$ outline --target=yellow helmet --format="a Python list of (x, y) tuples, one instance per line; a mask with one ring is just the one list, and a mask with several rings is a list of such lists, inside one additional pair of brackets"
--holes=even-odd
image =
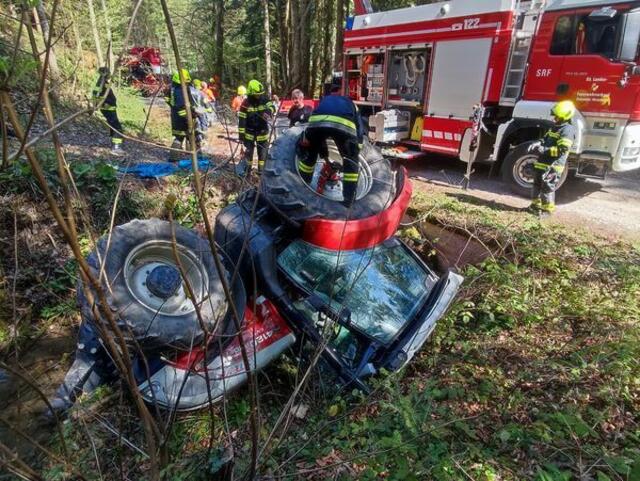
[(202, 84), (201, 80), (197, 79), (194, 79), (192, 83), (195, 88), (200, 89), (202, 85)]
[[(186, 83), (190, 83), (191, 82), (191, 78), (190, 74), (188, 70), (183, 68), (182, 70), (182, 74)], [(180, 78), (179, 71), (178, 73), (177, 71), (173, 73), (172, 78), (172, 82), (177, 84), (180, 83)]]
[(248, 88), (247, 90), (249, 95), (259, 95), (264, 94), (264, 88), (262, 84), (257, 80), (253, 79), (248, 84)]
[(237, 89), (237, 94), (240, 95), (246, 95), (247, 91), (246, 87), (242, 85), (240, 85)]
[(573, 101), (568, 100), (558, 102), (554, 105), (551, 111), (551, 115), (563, 121), (569, 121), (574, 115), (576, 110)]

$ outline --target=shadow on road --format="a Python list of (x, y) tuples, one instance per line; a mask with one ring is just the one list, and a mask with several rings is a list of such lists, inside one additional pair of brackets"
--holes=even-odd
[(480, 206), (487, 207), (493, 210), (504, 212), (506, 211), (511, 212), (520, 212), (524, 210), (524, 209), (516, 207), (500, 202), (492, 200), (480, 198), (475, 196), (463, 193), (453, 193), (449, 192), (445, 194), (447, 197), (451, 197), (463, 202), (474, 205)]

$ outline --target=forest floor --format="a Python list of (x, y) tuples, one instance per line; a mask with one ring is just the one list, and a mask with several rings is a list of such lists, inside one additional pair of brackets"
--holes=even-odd
[[(637, 481), (640, 477), (640, 245), (627, 235), (605, 235), (583, 222), (542, 222), (507, 202), (495, 202), (440, 184), (417, 182), (406, 224), (398, 234), (430, 265), (441, 271), (453, 267), (466, 277), (456, 301), (418, 357), (401, 374), (378, 377), (371, 395), (331, 391), (318, 382), (302, 391), (299, 404), (310, 408), (305, 416), (291, 419), (286, 431), (275, 433), (273, 448), (262, 457), (261, 479), (294, 479), (437, 480)], [(50, 396), (70, 364), (79, 317), (75, 304), (76, 264), (46, 209), (28, 168), (20, 164), (0, 174), (0, 280), (0, 359), (25, 372)], [(94, 239), (108, 230), (112, 214), (117, 225), (134, 218), (167, 217), (164, 198), (171, 193), (178, 199), (172, 214), (183, 226), (199, 228), (202, 221), (187, 173), (149, 181), (117, 175), (111, 164), (165, 161), (167, 152), (161, 148), (125, 142), (126, 156), (115, 159), (109, 155), (106, 128), (92, 120), (70, 126), (62, 135), (87, 215), (80, 223), (83, 249), (90, 251)], [(117, 385), (84, 400), (63, 427), (64, 441), (72, 447), (72, 461), (90, 479), (143, 479), (146, 467), (142, 433), (130, 403)], [(178, 416), (168, 442), (171, 458), (164, 475), (167, 480), (204, 480), (219, 462), (220, 448), (234, 447), (237, 471), (244, 469), (249, 458), (248, 397), (244, 388), (216, 407), (213, 427), (206, 412)], [(39, 419), (43, 406), (34, 391), (12, 377), (0, 377), (0, 402), (4, 419), (14, 422), (60, 456), (63, 449), (56, 430)], [(263, 442), (295, 386), (298, 367), (291, 356), (283, 356), (259, 375), (261, 438)], [(212, 218), (244, 187), (225, 163), (230, 151), (222, 130), (211, 132), (209, 150), (214, 166), (206, 175), (208, 212)], [(147, 139), (169, 145), (167, 115), (160, 107), (149, 119)], [(54, 457), (36, 457), (44, 479), (71, 479), (69, 471)], [(35, 458), (35, 449), (1, 425), (0, 438), (27, 457)], [(139, 100), (123, 113), (126, 128), (138, 133), (145, 120)], [(45, 143), (37, 148), (52, 186), (56, 186), (53, 151)], [(122, 189), (115, 214), (112, 203), (120, 185)], [(207, 449), (212, 438), (217, 449)]]

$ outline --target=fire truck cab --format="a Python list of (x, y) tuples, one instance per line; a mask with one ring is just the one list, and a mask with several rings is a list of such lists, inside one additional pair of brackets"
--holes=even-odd
[(624, 0), (553, 0), (549, 2), (530, 0), (454, 0), (376, 13), (361, 8), (348, 20), (344, 41), (343, 92), (353, 99), (369, 122), (369, 137), (385, 146), (384, 153), (410, 159), (426, 152), (443, 154), (469, 162), (493, 162), (516, 192), (525, 195), (530, 192), (535, 157), (526, 151), (529, 143), (540, 138), (551, 123), (550, 109), (556, 101), (571, 99), (579, 111), (573, 120), (577, 135), (570, 159), (570, 169), (579, 177), (603, 179), (608, 171), (624, 171), (640, 168), (640, 72), (638, 61), (638, 45), (640, 38), (640, 2)]

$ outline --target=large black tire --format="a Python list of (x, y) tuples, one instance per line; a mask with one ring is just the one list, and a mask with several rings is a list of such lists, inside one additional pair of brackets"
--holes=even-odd
[[(104, 266), (104, 275), (101, 282), (108, 306), (128, 344), (141, 347), (145, 352), (173, 349), (189, 350), (203, 341), (204, 335), (197, 313), (187, 294), (184, 281), (178, 277), (179, 288), (166, 300), (143, 290), (149, 277), (145, 278), (157, 263), (177, 267), (171, 248), (172, 239), (170, 223), (157, 219), (132, 221), (114, 228), (107, 248), (108, 236), (103, 236), (98, 242), (97, 248), (87, 258), (96, 280)], [(235, 331), (229, 308), (208, 242), (192, 231), (175, 225), (176, 242), (182, 259), (183, 268), (193, 275), (190, 284), (196, 294), (203, 323), (207, 331), (214, 335), (222, 336), (223, 346)], [(246, 296), (241, 279), (238, 275), (231, 288), (235, 306), (241, 316), (245, 310)], [(80, 283), (78, 287), (78, 299), (83, 318), (91, 322), (97, 322)], [(232, 267), (226, 256), (221, 254), (227, 280)], [(109, 324), (104, 319), (99, 322), (109, 331)], [(220, 343), (213, 342), (212, 349), (218, 350)]]
[[(503, 180), (515, 194), (527, 198), (531, 198), (533, 186), (533, 179), (534, 171), (533, 164), (538, 158), (538, 154), (529, 153), (527, 149), (536, 141), (530, 141), (519, 144), (508, 153), (503, 162), (501, 171)], [(568, 176), (568, 169), (565, 168), (557, 186), (557, 189), (564, 184)]]
[(301, 178), (297, 166), (296, 148), (298, 140), (304, 129), (303, 127), (292, 127), (283, 132), (276, 140), (271, 147), (261, 182), (261, 192), (274, 204), (293, 220), (298, 221), (316, 217), (336, 220), (349, 219), (356, 220), (378, 214), (387, 208), (395, 199), (396, 189), (396, 176), (387, 159), (365, 138), (359, 161), (367, 163), (371, 173), (371, 187), (368, 192), (354, 203), (350, 210), (341, 203), (314, 192)]

